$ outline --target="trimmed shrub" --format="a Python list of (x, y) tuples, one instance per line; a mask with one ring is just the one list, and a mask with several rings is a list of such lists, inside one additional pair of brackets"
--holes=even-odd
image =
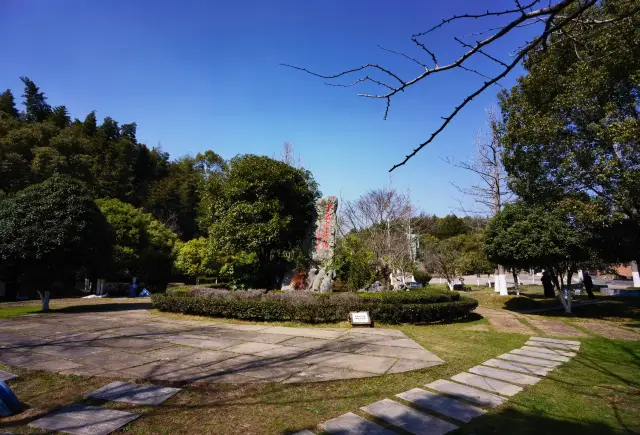
[(159, 294), (152, 296), (154, 307), (162, 311), (204, 316), (232, 318), (247, 320), (266, 321), (290, 321), (295, 320), (310, 323), (327, 323), (347, 320), (350, 311), (369, 311), (374, 321), (386, 323), (421, 323), (451, 321), (466, 317), (479, 305), (474, 299), (446, 294), (447, 292), (435, 292), (430, 296), (423, 292), (390, 292), (383, 296), (369, 296), (361, 297), (353, 293), (331, 294), (317, 294), (306, 292), (267, 293), (263, 290), (241, 291), (232, 291), (203, 288), (194, 288), (187, 294), (183, 293)]

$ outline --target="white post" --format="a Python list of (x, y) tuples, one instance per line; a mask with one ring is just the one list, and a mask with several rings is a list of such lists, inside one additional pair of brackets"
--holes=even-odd
[(634, 260), (631, 264), (632, 269), (633, 285), (635, 287), (640, 287), (640, 274), (638, 266), (638, 263)]
[(530, 269), (531, 279), (531, 284), (534, 285), (535, 283), (535, 274), (534, 269)]
[(477, 286), (480, 287), (480, 277), (481, 276), (477, 275)]
[(502, 296), (508, 296), (508, 292), (507, 287), (505, 271), (503, 266), (498, 265), (497, 275), (495, 281), (495, 291)]

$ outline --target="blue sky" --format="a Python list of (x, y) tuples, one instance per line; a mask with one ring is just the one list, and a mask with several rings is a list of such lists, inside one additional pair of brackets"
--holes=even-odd
[[(460, 70), (434, 77), (394, 99), (388, 120), (383, 120), (384, 102), (356, 97), (357, 90), (324, 86), (323, 80), (278, 65), (286, 62), (327, 74), (369, 62), (383, 64), (407, 78), (420, 73), (418, 66), (379, 49), (377, 45), (420, 55), (409, 39), (412, 33), (424, 30), (450, 15), (479, 10), (476, 2), (470, 0), (432, 1), (333, 0), (313, 2), (290, 0), (232, 2), (137, 0), (86, 1), (4, 0), (0, 2), (0, 44), (3, 48), (0, 88), (11, 88), (17, 97), (23, 94), (18, 76), (29, 76), (48, 94), (50, 105), (66, 104), (73, 117), (84, 118), (89, 111), (96, 110), (99, 120), (108, 115), (120, 122), (137, 122), (139, 140), (150, 146), (160, 145), (174, 157), (211, 149), (228, 158), (244, 153), (278, 156), (285, 141), (291, 141), (304, 166), (313, 172), (324, 194), (350, 199), (389, 182), (388, 169), (434, 130), (445, 115), (483, 79)], [(464, 110), (434, 143), (392, 175), (392, 186), (410, 191), (420, 210), (443, 216), (456, 206), (459, 195), (450, 182), (465, 186), (473, 182), (473, 177), (442, 162), (443, 157), (465, 158), (473, 154), (475, 133), (486, 123), (485, 108), (496, 101), (496, 86)], [(462, 51), (452, 37), (491, 27), (491, 23), (464, 22), (424, 40), (438, 55), (440, 64), (450, 61)], [(510, 38), (494, 48), (493, 54), (507, 54), (523, 41)], [(513, 7), (512, 1), (494, 0), (482, 2), (481, 10)], [(497, 71), (490, 61), (479, 61), (473, 65), (487, 72)], [(511, 86), (520, 70), (503, 83)]]

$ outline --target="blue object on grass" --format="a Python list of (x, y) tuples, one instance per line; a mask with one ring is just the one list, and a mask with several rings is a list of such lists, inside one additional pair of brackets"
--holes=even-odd
[(18, 414), (21, 410), (21, 406), (19, 401), (13, 392), (9, 387), (4, 381), (0, 381), (0, 399), (13, 414)]

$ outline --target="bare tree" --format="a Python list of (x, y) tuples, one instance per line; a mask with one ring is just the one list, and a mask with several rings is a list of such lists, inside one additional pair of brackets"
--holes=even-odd
[[(389, 114), (392, 98), (435, 74), (455, 70), (463, 70), (482, 78), (481, 84), (455, 107), (425, 141), (419, 144), (398, 163), (392, 166), (391, 171), (405, 164), (440, 134), (463, 108), (493, 85), (498, 85), (519, 63), (536, 50), (545, 48), (552, 43), (552, 38), (568, 38), (582, 43), (604, 26), (640, 14), (640, 5), (617, 10), (607, 19), (594, 19), (590, 11), (600, 6), (598, 0), (549, 0), (547, 6), (534, 9), (543, 1), (535, 0), (523, 5), (519, 0), (514, 0), (514, 8), (478, 13), (455, 15), (422, 32), (413, 34), (411, 40), (416, 49), (420, 50), (421, 56), (412, 56), (404, 52), (379, 47), (383, 50), (397, 55), (414, 64), (418, 72), (410, 78), (403, 78), (392, 69), (376, 63), (370, 63), (333, 74), (320, 74), (303, 67), (282, 64), (331, 81), (328, 86), (351, 87), (371, 83), (381, 91), (376, 93), (358, 93), (362, 97), (386, 101), (384, 120)], [(444, 64), (439, 63), (435, 52), (429, 49), (423, 39), (451, 23), (465, 20), (488, 20), (492, 22), (503, 20), (502, 24), (479, 32), (459, 36), (454, 38), (465, 51), (452, 62)], [(538, 26), (537, 35), (519, 46), (504, 60), (487, 52), (501, 40), (518, 40), (517, 29), (529, 26)], [(497, 68), (497, 72), (487, 73), (479, 71), (471, 66), (477, 58), (489, 59)], [(332, 82), (355, 75), (355, 80), (349, 83)]]
[(363, 239), (368, 247), (374, 253), (380, 273), (395, 269), (399, 269), (403, 275), (408, 271), (413, 262), (411, 256), (410, 222), (414, 212), (409, 194), (389, 187), (385, 187), (368, 191), (357, 199), (352, 201), (342, 201), (340, 224), (341, 233), (346, 234), (352, 232), (358, 233)]
[(506, 172), (502, 163), (503, 147), (501, 138), (502, 134), (502, 127), (498, 118), (498, 113), (495, 107), (487, 108), (489, 135), (482, 131), (478, 131), (475, 142), (476, 151), (473, 157), (465, 161), (457, 161), (450, 157), (445, 159), (446, 162), (455, 167), (471, 172), (477, 176), (477, 182), (468, 187), (463, 187), (452, 183), (464, 197), (470, 197), (475, 204), (471, 208), (459, 200), (461, 211), (468, 215), (487, 217), (492, 217), (501, 211), (503, 205), (511, 199), (513, 195), (508, 187), (506, 179)]
[(279, 160), (293, 167), (298, 168), (302, 168), (301, 160), (299, 156), (295, 154), (294, 148), (292, 143), (288, 141), (284, 141), (282, 152), (279, 158)]

